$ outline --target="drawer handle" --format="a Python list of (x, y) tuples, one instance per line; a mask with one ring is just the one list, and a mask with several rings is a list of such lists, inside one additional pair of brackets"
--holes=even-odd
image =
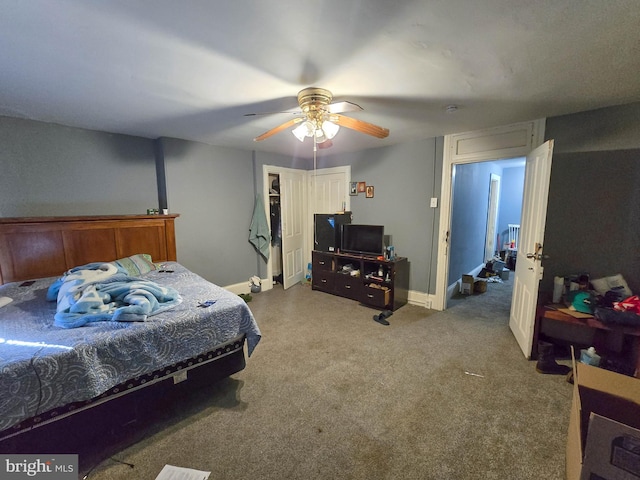
[(345, 285), (346, 290), (347, 289), (350, 289), (352, 287), (349, 285)]
[(373, 295), (371, 294), (367, 294), (368, 298), (373, 298)]
[(322, 284), (323, 283), (327, 283), (327, 280), (325, 279), (321, 279)]
[(317, 262), (321, 265), (325, 265), (325, 263), (326, 262), (322, 261)]

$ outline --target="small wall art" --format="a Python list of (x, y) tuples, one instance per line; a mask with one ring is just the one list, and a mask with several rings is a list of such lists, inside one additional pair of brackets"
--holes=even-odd
[(358, 194), (358, 191), (357, 186), (358, 182), (350, 182), (350, 184), (349, 195), (354, 196)]
[(366, 182), (357, 182), (357, 193), (364, 193), (366, 190)]
[(373, 198), (374, 196), (374, 187), (369, 185), (367, 185), (366, 188), (366, 198)]

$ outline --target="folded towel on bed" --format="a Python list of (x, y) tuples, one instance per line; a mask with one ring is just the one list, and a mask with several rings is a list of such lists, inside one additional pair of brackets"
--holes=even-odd
[(182, 299), (175, 289), (161, 286), (154, 282), (127, 275), (111, 263), (93, 263), (70, 269), (66, 274), (51, 285), (47, 293), (47, 300), (57, 301), (57, 312), (54, 317), (54, 325), (65, 328), (77, 328), (94, 321), (145, 321), (147, 317), (172, 308), (181, 303)]

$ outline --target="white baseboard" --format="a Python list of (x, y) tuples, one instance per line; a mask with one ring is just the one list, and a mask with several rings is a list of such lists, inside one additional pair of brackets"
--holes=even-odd
[(449, 299), (451, 298), (460, 291), (460, 287), (459, 283), (461, 279), (457, 279), (456, 282), (448, 286), (446, 294), (448, 300)]
[(427, 293), (410, 290), (408, 293), (408, 303), (412, 305), (423, 307), (429, 309), (433, 308), (433, 295)]

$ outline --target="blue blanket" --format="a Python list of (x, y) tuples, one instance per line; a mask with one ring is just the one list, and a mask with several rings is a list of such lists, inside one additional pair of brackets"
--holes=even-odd
[(181, 303), (182, 299), (176, 290), (169, 287), (164, 287), (150, 281), (128, 275), (112, 263), (92, 263), (71, 269), (62, 277), (53, 283), (47, 291), (47, 300), (58, 302), (54, 321), (55, 325), (64, 328), (74, 328), (83, 326), (90, 322), (103, 321), (145, 321), (147, 317), (172, 308)]

